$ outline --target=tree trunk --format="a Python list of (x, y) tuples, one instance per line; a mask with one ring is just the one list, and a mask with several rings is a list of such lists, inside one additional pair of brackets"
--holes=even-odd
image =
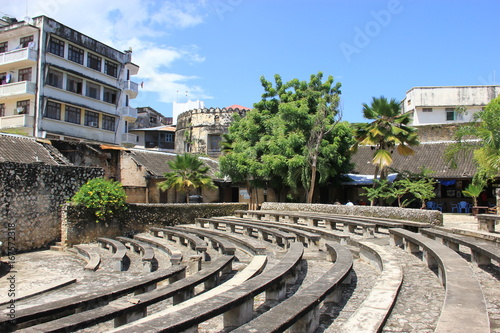
[(316, 166), (316, 161), (315, 159), (311, 167), (311, 180), (310, 187), (308, 192), (307, 203), (311, 203), (313, 202), (315, 186), (317, 169)]

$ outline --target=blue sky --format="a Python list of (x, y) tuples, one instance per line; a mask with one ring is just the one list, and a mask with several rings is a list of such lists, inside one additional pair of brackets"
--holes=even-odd
[(500, 2), (496, 0), (382, 0), (203, 0), (165, 1), (131, 0), (82, 0), (0, 0), (0, 14), (7, 14), (22, 20), (26, 16), (46, 15), (120, 50), (133, 48), (133, 61), (142, 68), (134, 80), (145, 84), (138, 97), (131, 102), (134, 107), (150, 106), (166, 116), (172, 115), (172, 101), (204, 100), (207, 107), (224, 107), (235, 104), (250, 107), (261, 98), (263, 90), (260, 84), (261, 75), (272, 81), (274, 74), (280, 74), (284, 80), (294, 79), (308, 80), (309, 76), (320, 71), (342, 83), (342, 95), (343, 119), (352, 122), (364, 121), (361, 110), (363, 102), (369, 103), (374, 95), (403, 100), (406, 91), (415, 86), (468, 85), (495, 84), (500, 80), (500, 47), (496, 37), (500, 27)]

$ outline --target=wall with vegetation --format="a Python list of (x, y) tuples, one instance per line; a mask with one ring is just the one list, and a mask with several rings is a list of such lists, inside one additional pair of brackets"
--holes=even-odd
[(81, 206), (64, 205), (61, 223), (61, 239), (66, 245), (70, 246), (76, 244), (93, 242), (99, 237), (106, 237), (113, 238), (117, 236), (131, 236), (137, 233), (146, 232), (152, 227), (173, 226), (173, 225), (194, 223), (196, 217), (207, 217), (233, 215), (235, 210), (247, 209), (247, 205), (239, 203), (202, 203), (198, 204), (127, 204), (128, 209), (105, 222), (96, 223), (94, 215)]

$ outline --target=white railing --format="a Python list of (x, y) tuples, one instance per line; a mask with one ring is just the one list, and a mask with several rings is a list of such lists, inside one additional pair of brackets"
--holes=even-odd
[(24, 128), (29, 128), (34, 126), (34, 116), (28, 115), (22, 114), (24, 115), (19, 115), (0, 117), (0, 129), (19, 128), (26, 127)]
[(137, 109), (133, 108), (129, 106), (124, 106), (119, 108), (119, 115), (129, 122), (135, 122), (135, 121), (137, 118)]
[(35, 49), (29, 48), (25, 48), (21, 49), (10, 51), (4, 53), (0, 53), (0, 65), (26, 60), (36, 61), (37, 59), (37, 52)]
[(21, 82), (12, 83), (1, 85), (0, 86), (0, 97), (6, 97), (18, 95), (26, 95), (24, 94), (34, 95), (36, 91), (36, 83), (27, 81), (23, 81)]

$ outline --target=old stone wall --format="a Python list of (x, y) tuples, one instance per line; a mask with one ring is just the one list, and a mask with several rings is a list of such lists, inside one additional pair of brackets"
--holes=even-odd
[(329, 213), (345, 215), (354, 215), (372, 217), (395, 219), (421, 222), (430, 223), (436, 225), (442, 225), (443, 223), (442, 213), (440, 211), (432, 210), (426, 210), (394, 207), (364, 206), (352, 206), (340, 205), (318, 204), (290, 203), (285, 203), (265, 202), (262, 206), (262, 210), (304, 211)]
[(47, 247), (51, 243), (60, 239), (60, 209), (62, 204), (69, 199), (87, 180), (103, 176), (102, 168), (87, 168), (67, 166), (59, 166), (40, 164), (23, 164), (11, 162), (2, 162), (0, 166), (0, 213), (1, 227), (0, 240), (3, 244), (1, 253), (7, 253), (8, 248), (10, 253), (26, 251)]
[(84, 207), (80, 206), (65, 205), (63, 208), (63, 217), (61, 224), (62, 241), (69, 246), (76, 244), (93, 242), (99, 237), (106, 237), (113, 238), (117, 236), (130, 236), (137, 233), (146, 232), (152, 227), (173, 226), (173, 225), (194, 223), (196, 217), (208, 217), (233, 215), (235, 210), (247, 209), (247, 205), (239, 203), (224, 203), (202, 204), (128, 204), (126, 211), (105, 222), (96, 223), (93, 215), (86, 211)]

